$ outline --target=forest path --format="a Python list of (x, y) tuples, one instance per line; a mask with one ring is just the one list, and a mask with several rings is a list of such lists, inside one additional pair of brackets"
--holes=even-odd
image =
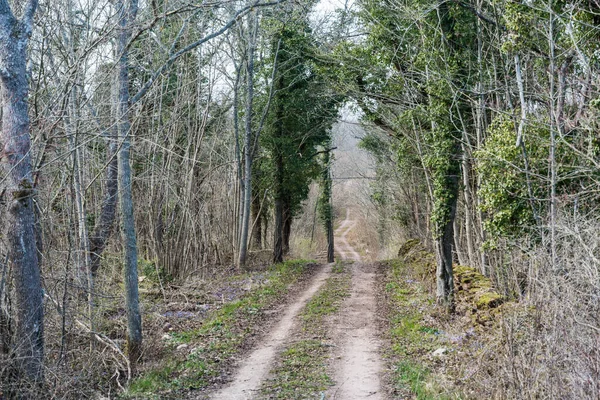
[(356, 225), (356, 221), (350, 220), (350, 210), (347, 209), (345, 220), (335, 232), (335, 239), (337, 250), (343, 260), (351, 260), (355, 262), (350, 265), (352, 272), (352, 281), (351, 296), (345, 301), (341, 310), (333, 319), (331, 323), (332, 328), (331, 337), (336, 338), (337, 351), (333, 363), (335, 386), (328, 390), (327, 399), (351, 400), (358, 399), (385, 399), (381, 378), (383, 367), (380, 352), (381, 345), (376, 317), (377, 306), (375, 286), (376, 273), (374, 264), (361, 262), (361, 257), (347, 241), (346, 236)]
[[(336, 251), (352, 274), (352, 282), (349, 296), (344, 302), (340, 311), (328, 320), (329, 336), (335, 343), (335, 350), (329, 364), (331, 375), (336, 384), (325, 393), (325, 399), (351, 400), (358, 399), (381, 400), (385, 398), (381, 378), (383, 364), (379, 352), (381, 345), (379, 337), (376, 316), (375, 268), (373, 264), (361, 262), (361, 256), (347, 240), (348, 233), (358, 225), (351, 217), (351, 212), (347, 210), (345, 219), (335, 231)], [(313, 277), (305, 290), (286, 308), (277, 324), (258, 341), (259, 345), (243, 360), (234, 376), (233, 381), (210, 396), (211, 399), (235, 400), (260, 399), (261, 384), (268, 378), (279, 353), (288, 343), (292, 343), (297, 335), (299, 313), (323, 285), (330, 275), (333, 264), (324, 267)]]
[(245, 400), (259, 397), (257, 391), (273, 366), (276, 356), (285, 343), (289, 340), (297, 319), (298, 314), (329, 277), (331, 270), (331, 264), (321, 268), (319, 272), (313, 277), (307, 287), (296, 300), (291, 302), (283, 314), (279, 322), (258, 341), (258, 346), (243, 360), (234, 376), (233, 381), (209, 397), (212, 399), (235, 400)]
[(360, 261), (361, 257), (359, 253), (351, 246), (347, 240), (347, 236), (350, 231), (356, 226), (356, 221), (350, 219), (350, 211), (349, 207), (346, 211), (346, 216), (344, 220), (340, 226), (335, 230), (334, 234), (335, 250), (339, 255), (342, 260), (349, 260)]

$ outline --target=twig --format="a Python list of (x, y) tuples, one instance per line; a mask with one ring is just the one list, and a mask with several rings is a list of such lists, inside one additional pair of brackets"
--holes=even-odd
[[(128, 358), (114, 341), (106, 336), (89, 328), (87, 325), (75, 318), (74, 320), (77, 325), (84, 329), (86, 333), (90, 334), (96, 341), (103, 345), (112, 350), (124, 359), (127, 371), (127, 380), (129, 381), (131, 378), (131, 368), (130, 363)], [(56, 306), (58, 311), (62, 313), (62, 309), (59, 303), (46, 293), (44, 293), (44, 297), (48, 299)]]

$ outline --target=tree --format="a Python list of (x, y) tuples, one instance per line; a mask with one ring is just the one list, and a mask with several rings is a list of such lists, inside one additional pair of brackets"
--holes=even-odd
[(28, 44), (33, 28), (33, 20), (38, 4), (37, 0), (30, 0), (25, 4), (21, 18), (13, 14), (7, 0), (0, 0), (0, 71), (2, 115), (3, 167), (6, 178), (3, 193), (4, 201), (7, 207), (5, 229), (8, 257), (15, 279), (17, 316), (16, 337), (19, 341), (15, 355), (19, 375), (36, 385), (43, 381), (43, 355), (44, 351), (42, 290), (35, 235), (35, 218), (33, 201), (34, 185), (31, 162), (30, 122), (28, 112), (28, 93), (27, 54)]
[(130, 145), (131, 138), (129, 78), (128, 49), (128, 43), (131, 38), (131, 30), (137, 16), (138, 6), (137, 0), (119, 0), (116, 4), (118, 15), (118, 31), (116, 54), (118, 60), (116, 72), (116, 81), (118, 94), (116, 116), (118, 135), (121, 145), (118, 155), (119, 167), (119, 187), (125, 255), (124, 270), (124, 277), (126, 297), (126, 306), (128, 323), (127, 348), (130, 363), (134, 368), (141, 354), (142, 336), (142, 322), (139, 308), (137, 240), (135, 226), (132, 193), (132, 176), (130, 162)]
[(327, 262), (334, 262), (334, 236), (333, 221), (332, 188), (331, 165), (331, 153), (332, 149), (326, 148), (323, 153), (323, 169), (321, 181), (322, 191), (318, 201), (318, 206), (319, 216), (323, 223), (326, 232), (327, 240)]
[[(254, 80), (255, 70), (254, 66), (256, 49), (257, 33), (259, 25), (257, 13), (250, 13), (248, 17), (248, 27), (249, 33), (248, 42), (246, 72), (247, 86), (244, 145), (244, 172), (242, 208), (242, 217), (240, 239), (240, 248), (238, 262), (238, 267), (245, 265), (247, 256), (248, 242), (248, 237), (250, 226), (250, 219), (252, 199), (252, 174), (253, 160), (255, 151), (254, 147), (255, 135), (253, 135), (253, 117), (254, 111), (253, 107), (254, 97)], [(256, 132), (257, 135), (261, 132)]]
[(281, 262), (289, 249), (292, 223), (308, 193), (310, 183), (320, 176), (323, 167), (316, 156), (318, 149), (330, 141), (330, 129), (337, 117), (337, 111), (342, 101), (342, 97), (332, 93), (325, 84), (325, 73), (317, 58), (318, 50), (305, 16), (301, 14), (295, 18), (282, 24), (278, 33), (279, 61), (280, 66), (275, 76), (275, 91), (272, 110), (268, 118), (263, 146), (269, 151), (273, 170), (274, 206), (275, 210), (273, 262)]
[[(400, 5), (385, 2), (365, 1), (361, 3), (364, 11), (363, 18), (370, 28), (369, 40), (362, 46), (347, 45), (355, 55), (359, 55), (363, 61), (342, 69), (354, 87), (351, 91), (365, 115), (365, 119), (387, 133), (412, 146), (411, 153), (418, 155), (418, 164), (425, 169), (431, 206), (430, 221), (432, 237), (438, 260), (437, 275), (437, 301), (449, 310), (453, 309), (453, 293), (454, 289), (452, 266), (457, 239), (454, 232), (460, 188), (462, 144), (469, 141), (469, 133), (472, 122), (469, 100), (462, 87), (471, 87), (473, 80), (468, 72), (475, 52), (475, 14), (462, 5), (442, 2), (434, 8), (417, 0)], [(469, 164), (468, 160), (463, 165), (467, 183)], [(468, 206), (466, 212), (471, 216), (472, 211)]]

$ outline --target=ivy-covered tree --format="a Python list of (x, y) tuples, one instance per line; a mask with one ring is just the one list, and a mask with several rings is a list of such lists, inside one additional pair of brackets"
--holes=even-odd
[(310, 183), (319, 177), (322, 169), (318, 156), (319, 148), (329, 142), (331, 125), (335, 122), (341, 97), (333, 94), (324, 83), (316, 56), (317, 48), (309, 26), (307, 14), (300, 12), (297, 16), (278, 23), (278, 30), (272, 44), (278, 48), (278, 68), (274, 78), (274, 94), (273, 103), (266, 124), (265, 134), (262, 141), (264, 148), (268, 150), (273, 171), (273, 191), (275, 215), (273, 260), (280, 263), (288, 250), (293, 219), (301, 209), (302, 202), (308, 195)]

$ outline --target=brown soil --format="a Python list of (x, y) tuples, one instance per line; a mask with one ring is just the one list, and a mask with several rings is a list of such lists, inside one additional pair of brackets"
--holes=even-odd
[(288, 341), (295, 324), (296, 317), (300, 311), (326, 280), (330, 274), (331, 265), (320, 270), (310, 282), (307, 288), (301, 293), (299, 297), (288, 306), (278, 323), (259, 340), (256, 348), (243, 360), (234, 376), (233, 381), (214, 394), (209, 398), (228, 400), (242, 400), (256, 398), (255, 393), (266, 378), (272, 366), (273, 362), (281, 347)]
[[(383, 387), (381, 380), (383, 365), (380, 354), (379, 324), (376, 318), (377, 307), (375, 282), (376, 276), (374, 264), (362, 263), (360, 254), (348, 243), (346, 236), (357, 225), (351, 218), (348, 210), (345, 219), (335, 233), (336, 250), (342, 260), (351, 261), (347, 266), (353, 272), (351, 296), (345, 301), (341, 311), (330, 320), (330, 336), (337, 350), (330, 364), (332, 375), (337, 384), (326, 392), (326, 399), (350, 400), (357, 399), (385, 399)], [(211, 395), (210, 399), (236, 400), (261, 398), (257, 392), (271, 369), (278, 353), (287, 343), (293, 341), (296, 329), (298, 314), (329, 276), (331, 269), (331, 264), (319, 271), (295, 300), (291, 301), (283, 313), (280, 320), (259, 339), (255, 349), (244, 358), (230, 383)]]
[(360, 263), (361, 257), (346, 240), (346, 236), (356, 224), (349, 219), (349, 210), (347, 210), (346, 219), (336, 231), (335, 239), (342, 259), (356, 261), (349, 266), (352, 270), (352, 284), (351, 295), (347, 300), (339, 314), (332, 319), (332, 336), (335, 340), (338, 348), (333, 363), (335, 386), (328, 391), (327, 399), (341, 399), (345, 400), (362, 399), (385, 399), (381, 380), (383, 365), (380, 354), (381, 345), (376, 317), (377, 305), (375, 286), (376, 276), (374, 264)]

